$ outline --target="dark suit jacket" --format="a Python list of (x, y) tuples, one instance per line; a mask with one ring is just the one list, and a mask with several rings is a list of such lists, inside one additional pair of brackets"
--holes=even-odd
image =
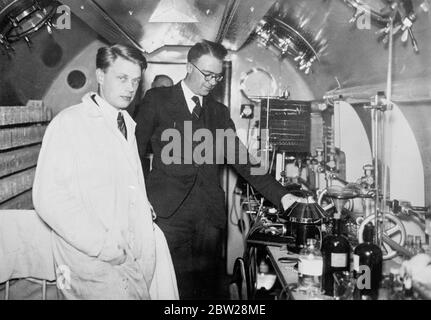
[[(185, 134), (186, 128), (192, 120), (180, 83), (172, 87), (151, 89), (146, 94), (139, 108), (135, 119), (137, 123), (136, 134), (140, 156), (143, 157), (147, 149), (147, 144), (151, 142), (154, 153), (153, 168), (146, 180), (148, 197), (159, 217), (170, 217), (184, 201), (201, 201), (203, 206), (221, 219), (225, 218), (224, 197), (224, 192), (219, 183), (220, 165), (214, 163), (220, 163), (220, 148), (216, 148), (217, 143), (214, 141), (213, 164), (198, 164), (192, 159), (190, 154), (184, 152), (184, 144), (190, 143), (196, 146), (198, 142), (192, 142), (191, 137)], [(200, 118), (203, 122), (199, 124), (193, 123), (193, 132), (200, 128), (205, 127), (216, 137), (216, 129), (235, 129), (235, 125), (231, 119), (227, 107), (216, 101), (209, 95), (203, 99), (203, 112)], [(250, 171), (251, 167), (250, 163), (236, 164), (232, 164), (238, 173), (242, 176), (270, 201), (279, 207), (281, 198), (287, 192), (271, 175), (252, 175)], [(161, 156), (163, 148), (169, 148), (170, 141), (161, 141), (162, 133), (167, 129), (177, 129), (182, 139), (180, 164), (164, 164)], [(191, 192), (192, 188), (197, 188), (205, 194), (202, 199), (186, 199)], [(235, 134), (236, 146), (235, 150), (237, 159), (240, 146), (246, 151), (244, 146)], [(191, 164), (185, 164), (185, 159), (191, 161)], [(224, 154), (228, 154), (226, 148)]]

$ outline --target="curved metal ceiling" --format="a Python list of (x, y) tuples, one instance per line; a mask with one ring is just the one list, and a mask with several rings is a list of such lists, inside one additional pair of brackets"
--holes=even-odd
[[(321, 95), (337, 86), (336, 76), (341, 87), (351, 87), (366, 83), (380, 83), (385, 81), (388, 57), (385, 43), (379, 42), (379, 33), (385, 26), (387, 17), (393, 17), (392, 12), (400, 12), (399, 29), (395, 39), (394, 78), (402, 80), (417, 77), (430, 77), (431, 39), (429, 0), (285, 0), (273, 1), (245, 0), (59, 0), (71, 8), (72, 12), (109, 42), (116, 42), (132, 44), (148, 53), (154, 52), (162, 47), (175, 46), (179, 48), (186, 47), (203, 38), (221, 42), (234, 51), (241, 50), (262, 21), (271, 21), (278, 29), (273, 46), (277, 47), (282, 57), (289, 41), (294, 43), (290, 61), (295, 61), (298, 68), (310, 72), (307, 80), (317, 95)], [(359, 4), (370, 7), (373, 19), (368, 29), (360, 30), (352, 17), (357, 15)], [(416, 53), (412, 50), (412, 41), (408, 41), (410, 29), (415, 34), (420, 52)], [(410, 18), (411, 11), (416, 15), (410, 24), (405, 18)], [(311, 69), (309, 64), (314, 56), (316, 60)], [(302, 48), (309, 48), (310, 55)], [(300, 56), (302, 50), (306, 57)]]

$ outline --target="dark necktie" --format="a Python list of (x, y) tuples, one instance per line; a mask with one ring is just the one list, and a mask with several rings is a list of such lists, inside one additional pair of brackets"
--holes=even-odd
[(199, 98), (197, 96), (193, 96), (192, 99), (195, 103), (195, 106), (192, 113), (193, 120), (198, 120), (201, 114), (202, 110), (202, 109)]
[(121, 114), (123, 113), (119, 112), (117, 117), (117, 121), (118, 127), (121, 133), (122, 133), (126, 140), (127, 140), (127, 130), (123, 115)]

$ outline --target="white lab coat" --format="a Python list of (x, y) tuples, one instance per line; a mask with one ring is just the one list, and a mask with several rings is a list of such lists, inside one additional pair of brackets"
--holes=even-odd
[[(171, 259), (164, 235), (153, 222), (151, 208), (147, 196), (134, 133), (135, 123), (126, 113), (125, 118), (128, 129), (128, 142), (122, 135), (116, 126), (98, 104), (88, 94), (82, 98), (82, 103), (65, 109), (56, 116), (47, 128), (39, 157), (33, 189), (33, 199), (36, 211), (45, 222), (53, 229), (53, 249), (57, 270), (57, 275), (64, 298), (71, 299), (178, 299), (176, 280)], [(98, 258), (102, 251), (118, 245), (120, 237), (126, 239), (128, 246), (127, 262), (118, 266), (112, 266)]]

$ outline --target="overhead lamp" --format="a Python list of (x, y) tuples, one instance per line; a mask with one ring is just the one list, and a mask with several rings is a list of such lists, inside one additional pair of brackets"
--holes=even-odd
[(193, 6), (189, 5), (190, 0), (161, 0), (149, 20), (150, 23), (198, 23), (199, 21), (193, 13)]

